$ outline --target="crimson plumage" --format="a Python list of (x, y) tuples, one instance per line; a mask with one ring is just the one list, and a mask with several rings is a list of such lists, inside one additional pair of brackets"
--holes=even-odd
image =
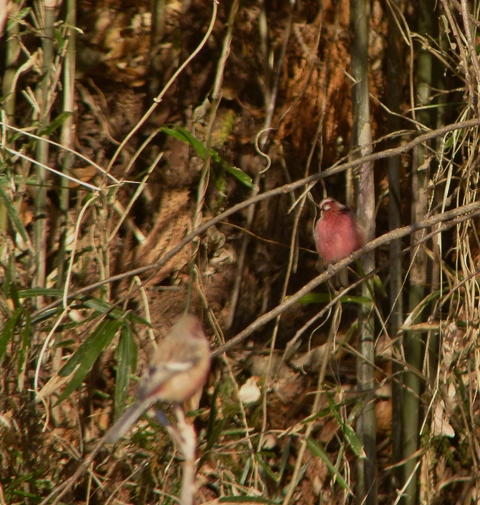
[(196, 317), (190, 314), (184, 314), (172, 328), (170, 332), (159, 344), (146, 373), (137, 391), (137, 399), (125, 412), (108, 432), (105, 438), (105, 443), (114, 443), (127, 432), (145, 410), (152, 406), (155, 402), (160, 401), (172, 404), (181, 404), (193, 396), (204, 384), (209, 371), (211, 358), (209, 342), (204, 333), (200, 321)]
[[(320, 204), (322, 215), (315, 225), (314, 235), (317, 252), (326, 264), (333, 264), (347, 257), (357, 250), (363, 247), (365, 243), (364, 233), (353, 212), (350, 208), (338, 202), (332, 198), (325, 198)], [(342, 280), (341, 284), (346, 285)]]

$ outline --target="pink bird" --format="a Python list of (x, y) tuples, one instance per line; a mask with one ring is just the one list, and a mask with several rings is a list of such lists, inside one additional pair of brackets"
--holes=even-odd
[[(332, 198), (325, 198), (320, 204), (322, 215), (315, 225), (314, 234), (315, 242), (317, 251), (324, 262), (328, 265), (337, 263), (363, 247), (365, 243), (365, 239), (363, 230), (352, 210), (348, 207), (338, 202)], [(343, 269), (339, 273), (339, 280), (341, 285), (345, 287), (348, 286), (348, 269)]]

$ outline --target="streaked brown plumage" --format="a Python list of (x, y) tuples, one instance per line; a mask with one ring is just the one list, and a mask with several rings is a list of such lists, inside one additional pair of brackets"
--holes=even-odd
[(124, 436), (145, 410), (149, 408), (158, 401), (174, 404), (181, 404), (193, 396), (204, 384), (210, 368), (210, 346), (197, 317), (185, 313), (172, 328), (170, 333), (160, 342), (137, 392), (137, 399), (125, 412), (108, 432), (105, 438), (105, 443), (116, 443), (118, 439)]

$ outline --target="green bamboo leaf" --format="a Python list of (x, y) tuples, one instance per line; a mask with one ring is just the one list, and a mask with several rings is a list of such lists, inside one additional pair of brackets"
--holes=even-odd
[(245, 185), (251, 188), (254, 187), (252, 179), (244, 172), (236, 167), (234, 167), (229, 164), (222, 158), (220, 156), (216, 150), (212, 149), (210, 151), (210, 155), (213, 160), (221, 166), (221, 167), (232, 175)]
[(327, 392), (327, 399), (329, 404), (330, 412), (338, 423), (338, 424), (343, 425), (343, 422), (339, 413), (336, 405), (332, 396), (332, 395)]
[(226, 182), (225, 171), (218, 171), (212, 170), (211, 173), (211, 179), (216, 189), (220, 196), (220, 200), (224, 200), (223, 199), (226, 195)]
[(347, 441), (352, 450), (353, 450), (357, 457), (362, 458), (367, 458), (362, 443), (353, 429), (350, 425), (344, 423), (342, 430)]
[(113, 306), (106, 302), (97, 298), (91, 297), (86, 297), (83, 302), (85, 306), (93, 309), (99, 313), (104, 314), (108, 312), (114, 318), (124, 318), (132, 323), (136, 323), (145, 325), (151, 327), (151, 324), (145, 319), (139, 316), (133, 312), (129, 312), (125, 313), (121, 308)]
[(305, 295), (300, 298), (299, 303), (306, 305), (316, 303), (314, 304), (321, 303), (327, 303), (331, 300), (331, 296), (327, 293), (310, 293)]
[(120, 327), (123, 323), (122, 320), (107, 318), (101, 322), (93, 332), (81, 345), (59, 372), (60, 376), (65, 377), (71, 374), (77, 366), (82, 364), (87, 361), (93, 364), (98, 356), (111, 341)]
[(292, 441), (292, 437), (287, 437), (286, 443), (283, 449), (282, 450), (282, 456), (280, 464), (278, 473), (280, 477), (280, 480), (282, 480), (288, 466), (288, 462), (290, 461)]
[(12, 201), (4, 190), (0, 184), (0, 197), (4, 202), (8, 214), (11, 221), (15, 228), (18, 232), (29, 249), (32, 249), (29, 236), (15, 207)]
[(180, 126), (175, 126), (174, 128), (162, 127), (161, 131), (179, 140), (190, 144), (194, 148), (201, 159), (203, 160), (205, 156), (206, 149), (202, 142), (197, 139), (189, 132), (185, 129)]
[(108, 311), (113, 318), (119, 318), (123, 316), (125, 312), (121, 308), (112, 306), (112, 305), (102, 300), (95, 298), (91, 297), (87, 297), (83, 302), (85, 306), (92, 309), (101, 314), (107, 313)]
[(381, 276), (379, 276), (375, 274), (373, 277), (373, 282), (375, 287), (375, 291), (380, 294), (385, 298), (387, 297), (387, 291), (380, 277)]
[[(333, 297), (328, 293), (311, 293), (302, 297), (298, 302), (306, 305), (316, 303), (329, 303)], [(339, 298), (342, 303), (353, 303), (361, 305), (371, 303), (371, 298), (363, 296), (356, 296), (347, 294)]]
[(115, 417), (118, 417), (124, 410), (128, 393), (128, 387), (131, 371), (136, 369), (137, 357), (137, 347), (130, 324), (123, 325), (116, 353), (117, 363), (117, 369), (115, 391), (115, 398), (114, 405)]
[(326, 408), (319, 410), (313, 414), (305, 418), (300, 422), (303, 424), (308, 424), (318, 419), (322, 419), (331, 415), (330, 409)]
[(209, 450), (213, 448), (214, 444), (218, 441), (222, 434), (225, 425), (227, 421), (227, 416), (219, 416), (219, 411), (218, 406), (217, 399), (219, 395), (219, 390), (218, 385), (214, 391), (211, 403), (210, 415), (208, 421), (205, 437), (207, 441), (206, 448), (202, 457), (203, 458), (205, 457)]
[(363, 458), (367, 457), (364, 451), (363, 445), (358, 437), (355, 432), (350, 425), (344, 422), (339, 413), (336, 405), (333, 398), (330, 394), (327, 394), (327, 397), (330, 408), (330, 411), (340, 426), (343, 433), (347, 442), (354, 452), (358, 458)]
[[(76, 329), (81, 325), (86, 325), (91, 322), (95, 323), (96, 319), (97, 321), (100, 314), (93, 312), (90, 314), (86, 314), (84, 318), (82, 319), (80, 324), (78, 320), (66, 320), (57, 326), (58, 332), (65, 332), (69, 330)], [(56, 345), (58, 346), (60, 345), (60, 341), (56, 341)], [(50, 325), (49, 325), (44, 329), (50, 329)], [(71, 344), (67, 344), (65, 345), (71, 346)], [(67, 339), (68, 342), (72, 339)]]
[(222, 159), (220, 163), (223, 168), (233, 176), (238, 179), (241, 183), (250, 188), (254, 188), (254, 184), (250, 176), (248, 176), (245, 172), (238, 168), (230, 165)]
[(15, 16), (7, 16), (7, 31), (9, 32), (13, 29), (14, 25), (19, 24), (18, 21), (23, 19), (28, 15), (29, 15), (31, 11), (31, 7), (21, 9)]
[(57, 116), (44, 128), (41, 131), (38, 135), (41, 136), (49, 136), (64, 123), (66, 119), (68, 119), (74, 113), (65, 111), (61, 113)]
[(334, 475), (336, 480), (341, 486), (344, 489), (351, 494), (353, 494), (350, 489), (347, 483), (336, 467), (332, 464), (324, 448), (319, 444), (309, 437), (307, 440), (307, 445), (310, 451), (315, 457), (319, 457), (326, 465), (330, 472)]
[[(196, 151), (199, 157), (204, 161), (206, 154), (206, 148), (203, 143), (198, 140), (189, 132), (181, 126), (176, 125), (174, 128), (162, 127), (161, 131), (177, 139), (190, 144)], [(233, 167), (224, 160), (214, 149), (210, 149), (210, 156), (215, 162), (219, 163), (222, 168), (228, 172), (243, 184), (250, 188), (254, 187), (252, 179), (247, 174), (237, 167)]]
[(125, 314), (125, 320), (130, 322), (133, 324), (140, 324), (150, 327), (148, 328), (152, 328), (152, 324), (148, 321), (137, 314), (134, 312), (130, 311)]
[(111, 342), (115, 336), (118, 330), (125, 322), (119, 319), (107, 319), (103, 321), (78, 349), (59, 372), (60, 376), (65, 377), (75, 372), (72, 378), (55, 404), (58, 405), (80, 386), (86, 376), (90, 371), (99, 355)]
[(23, 307), (18, 307), (8, 319), (0, 335), (0, 364), (4, 357), (8, 344), (14, 335), (17, 324), (24, 311)]
[(359, 305), (370, 304), (372, 303), (372, 299), (370, 297), (362, 296), (345, 295), (340, 298), (341, 303), (354, 303)]
[(61, 30), (57, 29), (54, 31), (54, 35), (60, 52), (64, 49), (66, 40)]
[(210, 452), (219, 439), (224, 435), (224, 428), (227, 422), (227, 416), (219, 416), (218, 405), (217, 399), (219, 394), (218, 384), (214, 391), (211, 402), (211, 408), (205, 435), (206, 443), (205, 448), (202, 452), (202, 455), (196, 468), (201, 468), (203, 464), (210, 456)]
[(262, 454), (256, 453), (255, 458), (264, 471), (274, 482), (278, 484), (279, 482), (279, 477), (276, 473), (272, 471), (271, 467), (267, 464), (266, 464), (261, 455)]
[(9, 259), (9, 267), (7, 270), (7, 274), (5, 280), (5, 291), (7, 298), (10, 298), (13, 302), (15, 309), (22, 307), (19, 294), (15, 280), (16, 275), (15, 274), (16, 272), (14, 263), (14, 259), (13, 254)]
[(32, 289), (22, 290), (18, 291), (19, 298), (34, 298), (40, 296), (48, 296), (56, 298), (62, 297), (65, 291), (60, 289), (42, 288), (30, 288)]
[(19, 353), (18, 363), (18, 367), (17, 367), (19, 375), (24, 372), (24, 367), (28, 353), (27, 352), (30, 345), (32, 335), (31, 332), (31, 322), (30, 313), (27, 311), (25, 311), (25, 324), (21, 334), (22, 339), (20, 352)]
[(38, 324), (44, 321), (50, 320), (52, 318), (58, 315), (63, 310), (61, 306), (59, 307), (55, 307), (48, 310), (45, 310), (38, 314), (37, 317), (32, 318), (31, 323), (34, 325)]

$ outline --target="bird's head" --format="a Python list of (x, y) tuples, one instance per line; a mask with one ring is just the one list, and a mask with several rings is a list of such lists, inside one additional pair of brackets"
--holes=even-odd
[(329, 196), (321, 201), (319, 206), (323, 214), (324, 213), (328, 213), (329, 211), (338, 212), (344, 212), (347, 207)]

